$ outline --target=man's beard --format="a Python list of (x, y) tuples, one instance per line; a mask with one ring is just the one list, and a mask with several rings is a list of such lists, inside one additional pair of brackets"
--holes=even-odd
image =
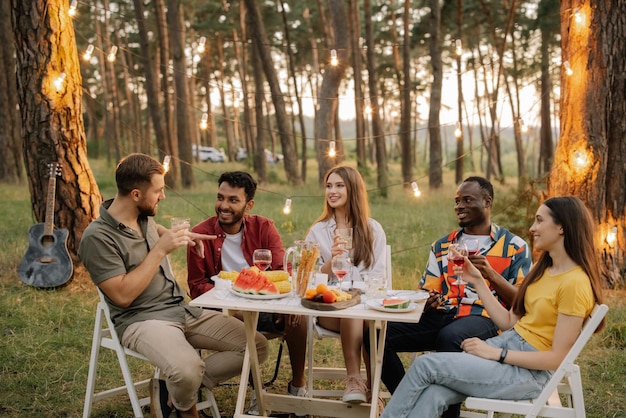
[(152, 217), (156, 215), (156, 205), (152, 207), (144, 206), (139, 204), (138, 208), (140, 217)]
[(242, 217), (243, 218), (244, 214), (242, 211), (241, 213), (235, 212), (224, 212), (231, 214), (231, 221), (227, 222), (223, 221), (219, 215), (223, 212), (219, 211), (218, 212), (218, 218), (220, 225), (227, 226), (235, 225), (236, 224), (241, 221)]

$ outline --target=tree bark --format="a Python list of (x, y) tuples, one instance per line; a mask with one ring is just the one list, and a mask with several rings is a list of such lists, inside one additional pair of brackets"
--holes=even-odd
[(295, 145), (295, 141), (291, 134), (291, 128), (285, 107), (285, 103), (268, 44), (268, 39), (265, 32), (264, 24), (256, 0), (244, 0), (251, 20), (250, 31), (250, 35), (259, 50), (262, 66), (270, 88), (272, 96), (272, 101), (275, 109), (279, 135), (284, 156), (283, 164), (288, 182), (294, 186), (302, 182), (298, 171), (298, 162)]
[(439, 117), (440, 113), (442, 97), (443, 69), (441, 54), (440, 37), (441, 13), (438, 0), (430, 0), (430, 6), (431, 10), (430, 19), (430, 33), (429, 46), (431, 58), (431, 64), (433, 71), (433, 81), (431, 85), (431, 91), (428, 126), (430, 151), (429, 166), (429, 187), (434, 189), (441, 187), (443, 183), (442, 160), (442, 151), (440, 125), (440, 121)]
[(367, 51), (366, 57), (367, 61), (368, 77), (368, 83), (372, 113), (371, 125), (376, 151), (377, 175), (377, 185), (381, 196), (386, 197), (387, 193), (388, 179), (387, 160), (384, 131), (382, 125), (378, 100), (378, 94), (376, 64), (374, 54), (374, 43), (372, 19), (372, 10), (370, 0), (365, 0), (363, 5), (364, 11)]
[[(24, 141), (24, 158), (29, 180), (32, 207), (37, 222), (42, 222), (45, 218), (48, 163), (55, 162), (62, 164), (62, 173), (57, 182), (54, 221), (56, 227), (68, 229), (68, 249), (74, 263), (74, 278), (81, 282), (89, 279), (81, 274), (80, 261), (77, 255), (78, 244), (85, 228), (97, 216), (101, 197), (87, 158), (82, 112), (82, 94), (80, 69), (72, 22), (68, 14), (69, 2), (61, 0), (38, 1), (12, 0), (12, 21), (17, 53), (17, 88), (22, 120), (22, 133)], [(57, 89), (54, 82), (61, 73), (67, 74), (64, 83)]]
[[(172, 138), (173, 148), (178, 150), (178, 155), (173, 155), (179, 157), (181, 161), (188, 162), (192, 162), (192, 147), (188, 104), (187, 71), (185, 52), (185, 31), (180, 0), (168, 0), (167, 22), (170, 29), (169, 34), (174, 72), (174, 80), (177, 103), (175, 107), (176, 111), (176, 119), (177, 135)], [(191, 165), (186, 163), (179, 163), (182, 188), (191, 188), (195, 183), (194, 177)]]
[(402, 59), (403, 67), (403, 76), (401, 106), (400, 137), (402, 154), (401, 160), (403, 181), (407, 188), (413, 179), (413, 165), (415, 150), (412, 146), (411, 141), (411, 114), (412, 110), (411, 89), (411, 71), (410, 66), (411, 54), (410, 50), (411, 46), (409, 22), (410, 22), (410, 0), (404, 0), (403, 25), (403, 29), (404, 33), (403, 40)]
[[(571, 76), (561, 74), (561, 133), (548, 183), (548, 196), (554, 196), (570, 194), (580, 197), (590, 209), (597, 223), (596, 246), (605, 264), (608, 283), (613, 287), (623, 284), (625, 279), (624, 254), (626, 247), (625, 227), (626, 223), (626, 143), (626, 123), (624, 117), (626, 113), (626, 80), (623, 76), (626, 72), (626, 2), (575, 2), (566, 0), (561, 2), (561, 21), (562, 61), (568, 61), (573, 72)], [(577, 7), (585, 20), (581, 25), (571, 18), (571, 9)], [(612, 245), (607, 238), (615, 227), (616, 240)]]
[(19, 114), (17, 107), (17, 92), (15, 80), (16, 67), (15, 46), (11, 29), (11, 4), (7, 1), (0, 1), (0, 44), (2, 48), (0, 52), (0, 110), (0, 128), (0, 148), (2, 152), (0, 156), (0, 181), (15, 182), (22, 182), (22, 161), (23, 157), (21, 145), (22, 144), (20, 131)]
[(360, 37), (361, 33), (359, 17), (359, 5), (357, 0), (349, 0), (349, 22), (351, 54), (351, 59), (353, 70), (355, 101), (355, 118), (356, 140), (356, 148), (357, 168), (364, 171), (367, 165), (365, 126), (363, 86), (362, 69), (363, 69), (362, 56), (362, 52), (360, 44)]

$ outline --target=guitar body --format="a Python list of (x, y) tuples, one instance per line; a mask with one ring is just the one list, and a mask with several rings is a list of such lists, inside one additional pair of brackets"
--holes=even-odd
[(73, 271), (73, 264), (67, 248), (68, 229), (53, 229), (52, 235), (47, 235), (45, 229), (45, 223), (40, 223), (32, 226), (29, 230), (29, 247), (26, 253), (22, 259), (18, 268), (18, 273), (21, 279), (24, 283), (35, 287), (46, 288), (51, 288), (60, 286), (64, 284), (71, 278)]

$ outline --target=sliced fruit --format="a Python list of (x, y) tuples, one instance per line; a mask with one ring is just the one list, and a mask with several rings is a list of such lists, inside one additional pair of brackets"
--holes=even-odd
[(386, 308), (393, 309), (404, 309), (409, 307), (410, 301), (411, 300), (400, 299), (394, 298), (392, 299), (383, 299), (382, 302), (382, 306)]

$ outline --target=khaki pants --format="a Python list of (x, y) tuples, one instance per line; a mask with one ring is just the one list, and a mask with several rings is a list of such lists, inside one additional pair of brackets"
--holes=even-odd
[[(176, 408), (183, 411), (189, 410), (197, 401), (197, 393), (201, 384), (211, 389), (217, 384), (241, 373), (246, 344), (244, 327), (242, 322), (232, 317), (226, 317), (220, 312), (205, 309), (198, 319), (187, 313), (185, 323), (154, 320), (141, 321), (128, 326), (122, 338), (123, 345), (143, 355), (159, 368), (166, 378), (168, 391)], [(256, 345), (260, 362), (265, 361), (269, 355), (267, 341), (258, 331), (256, 337)], [(205, 349), (213, 352), (203, 360), (195, 349)]]

